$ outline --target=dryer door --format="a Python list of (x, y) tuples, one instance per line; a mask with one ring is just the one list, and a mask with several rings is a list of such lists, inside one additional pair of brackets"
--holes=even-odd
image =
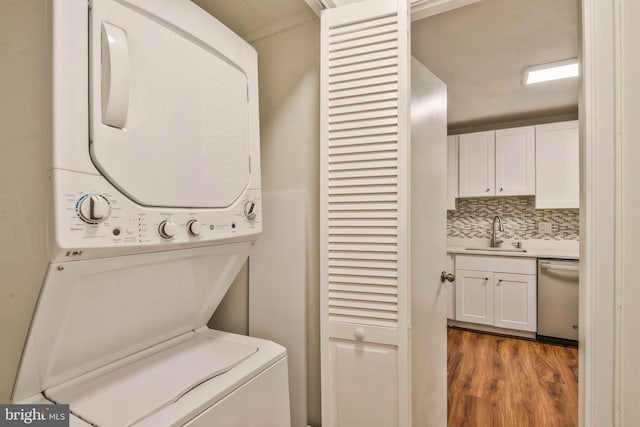
[(257, 129), (251, 130), (250, 123), (257, 123), (257, 101), (249, 102), (249, 85), (253, 85), (256, 56), (253, 48), (205, 12), (187, 0), (93, 0), (91, 12), (90, 70), (91, 116), (91, 156), (99, 171), (117, 188), (136, 202), (146, 206), (218, 208), (230, 206), (248, 186), (250, 175), (250, 138), (257, 138)]

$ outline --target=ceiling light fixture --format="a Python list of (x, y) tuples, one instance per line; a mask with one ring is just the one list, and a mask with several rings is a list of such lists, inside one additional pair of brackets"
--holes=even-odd
[(523, 70), (523, 84), (527, 85), (549, 81), (577, 77), (579, 74), (579, 63), (577, 58), (576, 58), (550, 63), (528, 67)]

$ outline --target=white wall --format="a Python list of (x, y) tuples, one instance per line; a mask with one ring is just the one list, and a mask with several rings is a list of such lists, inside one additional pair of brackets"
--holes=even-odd
[(640, 2), (636, 0), (621, 0), (621, 53), (621, 83), (619, 95), (621, 95), (621, 110), (620, 115), (621, 133), (620, 150), (618, 154), (620, 162), (621, 183), (620, 188), (622, 222), (620, 226), (621, 241), (619, 259), (621, 266), (622, 291), (620, 298), (622, 303), (621, 326), (621, 367), (620, 380), (621, 426), (640, 426), (640, 408), (637, 388), (640, 384), (640, 274), (638, 263), (640, 256), (640, 80), (640, 50), (637, 45), (640, 40), (640, 28), (638, 24), (640, 17)]
[[(308, 195), (308, 219), (307, 288), (308, 355), (307, 368), (309, 425), (320, 426), (319, 278), (319, 66), (320, 56), (319, 21), (314, 20), (252, 43), (258, 52), (260, 111), (262, 187), (264, 191), (285, 191), (289, 190), (306, 191)], [(247, 274), (244, 268), (213, 318), (210, 326), (239, 333), (247, 333)]]
[(285, 32), (256, 42), (254, 46), (258, 52), (259, 68), (262, 184), (265, 191), (301, 190), (307, 192), (309, 197), (307, 282), (308, 362), (307, 367), (309, 423), (313, 426), (320, 426), (320, 360), (319, 337), (319, 160), (319, 90), (320, 32), (319, 21), (315, 20)]
[(45, 218), (48, 185), (46, 172), (49, 165), (49, 138), (51, 127), (51, 116), (48, 108), (51, 102), (51, 48), (50, 1), (0, 0), (0, 259), (0, 404), (9, 401), (21, 354), (48, 262), (47, 243), (47, 226)]

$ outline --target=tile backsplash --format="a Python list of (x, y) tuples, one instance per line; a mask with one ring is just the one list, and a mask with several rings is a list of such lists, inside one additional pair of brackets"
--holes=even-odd
[[(534, 196), (530, 197), (482, 198), (457, 199), (456, 211), (447, 211), (447, 231), (448, 237), (474, 238), (491, 238), (491, 229), (493, 217), (498, 214), (502, 219), (505, 231), (499, 233), (499, 238), (514, 239), (575, 240), (579, 239), (579, 209), (550, 209), (538, 210), (534, 209)], [(549, 223), (552, 231), (540, 233), (539, 228), (539, 223)]]

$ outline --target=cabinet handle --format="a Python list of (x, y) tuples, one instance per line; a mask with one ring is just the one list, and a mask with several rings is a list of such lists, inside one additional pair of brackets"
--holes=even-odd
[(490, 279), (487, 277), (485, 277), (484, 280), (487, 281)]
[(499, 285), (502, 281), (502, 279), (499, 279), (498, 282)]
[(487, 187), (486, 192), (489, 192), (490, 190), (490, 188), (488, 188)]
[(503, 191), (503, 187), (501, 187), (499, 191), (502, 192)]
[(365, 332), (363, 328), (356, 328), (354, 332), (354, 338), (359, 341), (362, 341), (365, 337)]

